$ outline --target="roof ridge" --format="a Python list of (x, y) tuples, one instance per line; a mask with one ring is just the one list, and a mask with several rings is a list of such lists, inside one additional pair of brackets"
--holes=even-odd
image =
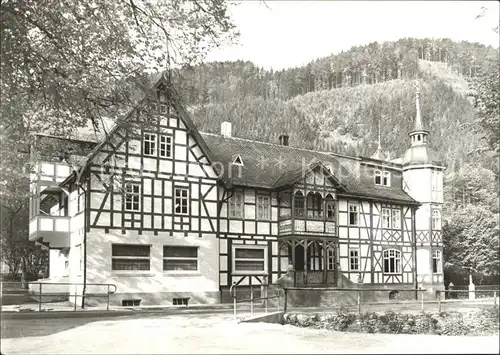
[(351, 159), (357, 161), (362, 161), (363, 159), (359, 157), (356, 157), (333, 152), (324, 151), (308, 149), (298, 147), (279, 145), (281, 144), (267, 142), (253, 139), (238, 137), (230, 136), (232, 137), (223, 137), (222, 135), (203, 131), (198, 131), (202, 134), (219, 137), (231, 139), (235, 139), (244, 141), (253, 142), (270, 145), (272, 146), (283, 147), (291, 149), (322, 154), (329, 155)]

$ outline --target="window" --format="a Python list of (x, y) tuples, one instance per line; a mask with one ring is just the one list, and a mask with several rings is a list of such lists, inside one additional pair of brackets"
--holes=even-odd
[(266, 270), (266, 265), (265, 248), (259, 248), (239, 247), (239, 246), (234, 248), (234, 271), (242, 273), (256, 273), (263, 274)]
[(327, 248), (327, 270), (334, 270), (335, 266), (335, 255), (334, 250), (333, 248), (329, 248), (328, 250)]
[(270, 219), (269, 215), (269, 211), (270, 201), (269, 196), (259, 196), (258, 194), (257, 199), (257, 218), (261, 220), (266, 220)]
[(390, 249), (388, 250), (384, 250), (383, 253), (384, 269), (384, 273), (390, 274), (394, 274), (401, 273), (401, 252), (398, 250), (394, 249)]
[(434, 250), (433, 253), (432, 257), (432, 261), (433, 273), (442, 273), (442, 254), (440, 250)]
[(309, 193), (307, 196), (307, 213), (308, 217), (322, 217), (323, 213), (322, 208), (322, 196), (318, 193)]
[(243, 166), (243, 162), (240, 156), (238, 155), (234, 160), (232, 164), (235, 165)]
[(234, 192), (229, 201), (229, 216), (232, 217), (236, 217), (241, 218), (243, 215), (243, 193), (241, 192)]
[(380, 170), (375, 170), (374, 174), (375, 184), (376, 185), (382, 185), (382, 175)]
[(388, 188), (391, 184), (390, 180), (391, 176), (390, 177), (390, 172), (384, 171), (383, 174), (383, 184), (384, 186), (388, 186)]
[(82, 212), (84, 208), (84, 190), (80, 188), (78, 188), (77, 205), (77, 213)]
[(163, 246), (163, 270), (168, 271), (198, 271), (198, 248), (189, 246)]
[(401, 211), (398, 209), (392, 209), (392, 228), (395, 229), (400, 229), (401, 227)]
[(159, 156), (169, 158), (172, 154), (171, 150), (172, 146), (172, 138), (168, 136), (164, 136), (162, 135), (160, 136), (159, 149)]
[(139, 211), (140, 209), (140, 184), (138, 183), (125, 183), (125, 210), (130, 211)]
[(358, 224), (359, 215), (358, 210), (358, 205), (349, 205), (349, 225), (357, 226)]
[(112, 244), (112, 270), (120, 270), (141, 271), (145, 271), (150, 270), (150, 245), (124, 245)]
[(388, 208), (382, 208), (382, 228), (386, 228), (387, 229), (391, 228), (391, 223), (390, 225), (391, 219), (391, 210)]
[(359, 271), (359, 249), (355, 248), (353, 248), (349, 250), (349, 270), (352, 271)]
[(146, 133), (144, 134), (143, 145), (143, 154), (146, 155), (151, 156), (155, 156), (156, 154), (156, 138), (157, 138), (155, 134)]
[(432, 229), (435, 230), (440, 230), (441, 228), (441, 222), (440, 211), (438, 210), (433, 210), (432, 213)]
[(186, 188), (175, 188), (175, 213), (178, 214), (188, 214), (188, 189)]
[(327, 200), (326, 203), (326, 216), (328, 220), (334, 220), (335, 218), (335, 204), (333, 200)]
[(305, 213), (304, 212), (305, 207), (305, 203), (303, 195), (299, 192), (294, 195), (294, 215), (299, 217), (303, 217)]

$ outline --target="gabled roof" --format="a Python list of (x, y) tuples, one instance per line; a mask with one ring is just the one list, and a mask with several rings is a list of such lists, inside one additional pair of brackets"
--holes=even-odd
[(345, 186), (332, 174), (329, 168), (324, 165), (320, 160), (315, 162), (308, 165), (309, 166), (299, 168), (294, 171), (284, 171), (283, 173), (274, 184), (273, 188), (281, 188), (286, 186), (290, 186), (294, 184), (300, 180), (305, 174), (311, 173), (318, 168), (320, 168), (326, 176), (332, 180), (334, 184), (342, 190), (345, 191), (347, 190)]
[[(161, 77), (152, 88), (123, 119), (113, 127), (106, 137), (97, 143), (90, 153), (86, 156), (80, 169), (80, 174), (84, 171), (95, 156), (116, 130), (126, 126), (133, 114), (157, 88), (163, 85), (169, 96), (173, 108), (184, 123), (188, 131), (198, 143), (206, 155), (209, 163), (216, 163), (213, 169), (223, 166), (222, 180), (228, 188), (232, 185), (269, 189), (277, 189), (294, 183), (301, 177), (304, 171), (311, 171), (319, 167), (323, 167), (325, 172), (335, 183), (339, 188), (338, 195), (385, 200), (408, 204), (418, 205), (419, 203), (402, 190), (401, 184), (395, 183), (389, 187), (375, 186), (371, 172), (364, 168), (363, 159), (327, 152), (316, 151), (234, 137), (227, 137), (198, 131), (191, 119), (182, 102), (180, 95)], [(71, 182), (78, 174), (74, 171), (61, 185)], [(245, 165), (237, 165), (233, 164), (235, 156), (239, 156)], [(402, 167), (393, 167), (397, 170)]]
[(229, 172), (225, 169), (224, 174), (232, 185), (253, 187), (269, 189), (276, 189), (297, 180), (302, 172), (304, 166), (310, 168), (319, 162), (326, 167), (330, 167), (330, 174), (345, 188), (344, 192), (339, 191), (339, 194), (379, 199), (410, 204), (419, 204), (398, 186), (384, 187), (375, 185), (373, 177), (368, 170), (362, 167), (362, 159), (343, 156), (327, 152), (316, 151), (234, 137), (226, 137), (209, 133), (201, 132), (201, 135), (213, 153), (217, 162), (228, 168), (235, 154), (239, 154), (245, 162), (245, 166), (239, 167), (241, 174), (234, 171)]
[[(184, 123), (188, 131), (198, 143), (203, 151), (206, 155), (209, 163), (215, 162), (215, 157), (201, 136), (197, 128), (190, 118), (189, 114), (184, 107), (181, 96), (177, 92), (166, 80), (162, 75), (149, 92), (144, 95), (138, 102), (128, 113), (126, 117), (118, 123), (115, 123), (108, 134), (101, 140), (87, 156), (81, 165), (80, 170), (80, 175), (88, 166), (92, 160), (118, 129), (122, 128), (126, 128), (127, 123), (130, 121), (137, 109), (143, 105), (150, 95), (154, 94), (158, 88), (162, 87), (162, 88), (170, 99), (170, 103), (175, 111)], [(74, 172), (62, 183), (67, 183), (77, 176), (76, 172)], [(226, 179), (222, 180), (227, 183)]]

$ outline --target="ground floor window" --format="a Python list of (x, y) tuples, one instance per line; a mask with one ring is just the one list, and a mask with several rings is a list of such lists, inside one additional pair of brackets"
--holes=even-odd
[(122, 270), (139, 271), (150, 270), (150, 245), (114, 244), (112, 246), (112, 270)]
[(235, 246), (233, 256), (233, 270), (238, 273), (248, 273), (261, 274), (267, 271), (266, 264), (265, 247)]
[(357, 248), (350, 248), (349, 251), (349, 267), (350, 271), (359, 271), (359, 249)]
[(442, 273), (442, 254), (440, 250), (434, 250), (433, 252), (432, 259), (433, 273)]
[(164, 246), (163, 251), (163, 270), (168, 271), (198, 271), (198, 247), (188, 246)]
[(335, 253), (333, 248), (329, 248), (328, 250), (327, 248), (327, 270), (334, 270), (335, 268)]
[(398, 250), (394, 249), (390, 249), (388, 250), (384, 250), (383, 252), (384, 268), (384, 273), (390, 274), (401, 273), (401, 252)]

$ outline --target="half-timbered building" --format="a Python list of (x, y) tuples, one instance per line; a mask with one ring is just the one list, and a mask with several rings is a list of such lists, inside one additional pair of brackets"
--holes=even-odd
[[(118, 287), (113, 302), (117, 304), (165, 304), (214, 303), (227, 301), (229, 287), (234, 284), (241, 286), (273, 284), (287, 272), (293, 273), (293, 283), (298, 286), (319, 286), (412, 289), (422, 286), (432, 289), (443, 286), (440, 207), (442, 203), (442, 175), (444, 168), (434, 159), (427, 145), (429, 132), (423, 128), (417, 95), (417, 110), (414, 130), (410, 132), (409, 147), (403, 159), (389, 161), (380, 147), (372, 157), (353, 157), (289, 146), (287, 134), (283, 134), (275, 144), (232, 136), (230, 121), (222, 123), (221, 134), (199, 132), (180, 103), (180, 98), (161, 78), (146, 97), (104, 136), (97, 140), (66, 139), (65, 152), (80, 164), (75, 168), (59, 157), (54, 159), (43, 154), (43, 143), (61, 139), (40, 134), (32, 151), (34, 160), (38, 161), (31, 179), (30, 238), (50, 248), (50, 281), (74, 282), (83, 284), (112, 283)], [(78, 294), (91, 293), (90, 287), (75, 287)]]

